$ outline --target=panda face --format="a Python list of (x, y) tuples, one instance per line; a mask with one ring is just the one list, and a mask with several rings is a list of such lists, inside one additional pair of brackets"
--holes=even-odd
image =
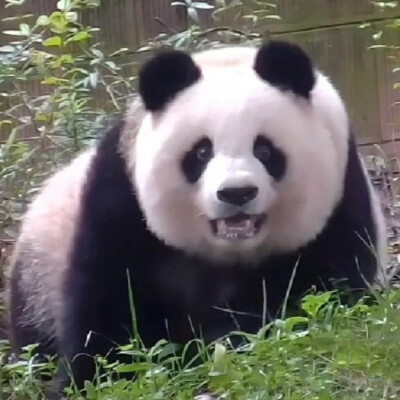
[[(246, 65), (240, 57), (236, 63), (207, 66), (207, 61), (198, 62), (201, 73), (190, 85), (169, 99), (166, 104), (146, 114), (137, 136), (133, 157), (135, 161), (134, 180), (139, 200), (149, 227), (157, 237), (174, 247), (219, 261), (257, 260), (272, 251), (285, 251), (299, 247), (315, 237), (323, 227), (341, 196), (345, 158), (342, 154), (347, 136), (346, 117), (344, 113), (336, 124), (322, 108), (314, 107), (307, 95), (301, 96), (265, 81), (252, 67), (255, 53)], [(317, 81), (316, 97), (323, 96), (330, 110), (335, 107), (341, 109), (341, 101), (331, 87)], [(329, 103), (329, 96), (335, 100)]]
[(195, 184), (199, 181), (200, 186), (199, 195), (201, 200), (200, 205), (209, 217), (210, 229), (216, 240), (229, 241), (238, 241), (255, 239), (262, 232), (267, 219), (267, 208), (276, 196), (271, 184), (282, 179), (285, 171), (286, 163), (286, 158), (283, 152), (274, 146), (272, 142), (264, 135), (259, 134), (253, 139), (252, 153), (244, 154), (240, 158), (225, 154), (217, 149), (215, 154), (212, 140), (208, 137), (203, 137), (184, 155), (181, 165), (183, 174), (189, 184)]

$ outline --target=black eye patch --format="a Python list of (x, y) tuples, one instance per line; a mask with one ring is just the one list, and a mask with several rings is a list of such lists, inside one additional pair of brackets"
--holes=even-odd
[(253, 150), (254, 155), (264, 166), (269, 174), (277, 181), (281, 180), (285, 172), (287, 160), (285, 154), (273, 144), (271, 140), (262, 135), (258, 135), (254, 143)]
[(194, 145), (189, 151), (185, 153), (181, 162), (181, 167), (185, 177), (189, 183), (193, 184), (200, 178), (206, 167), (208, 163), (213, 157), (213, 146), (211, 141), (208, 137), (204, 137), (194, 144)]

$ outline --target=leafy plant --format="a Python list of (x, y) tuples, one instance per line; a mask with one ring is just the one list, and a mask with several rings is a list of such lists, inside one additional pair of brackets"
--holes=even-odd
[[(101, 357), (96, 358), (97, 365), (103, 367), (102, 381), (98, 375), (95, 380), (86, 384), (87, 399), (182, 399), (193, 400), (196, 394), (207, 391), (222, 399), (282, 399), (361, 400), (396, 399), (400, 394), (400, 356), (398, 343), (400, 336), (400, 293), (394, 290), (372, 298), (362, 298), (352, 307), (343, 306), (337, 299), (336, 293), (317, 293), (304, 298), (302, 304), (305, 314), (300, 317), (291, 317), (268, 324), (268, 335), (237, 332), (233, 335), (242, 339), (243, 345), (234, 348), (231, 343), (232, 335), (207, 346), (200, 340), (196, 340), (181, 350), (166, 341), (161, 341), (148, 349), (134, 344), (121, 347), (120, 352), (132, 357), (132, 363), (109, 363)], [(3, 398), (18, 399), (30, 399), (41, 398), (43, 389), (38, 376), (53, 376), (55, 367), (52, 359), (38, 359), (35, 346), (27, 346), (21, 361), (12, 361), (0, 367), (0, 388)], [(184, 355), (189, 345), (194, 345), (200, 350), (200, 357), (196, 363), (184, 361)], [(136, 378), (133, 382), (123, 379), (119, 374), (127, 371), (136, 373)], [(69, 398), (78, 400), (79, 394), (72, 387), (68, 392)], [(0, 355), (8, 350), (8, 345), (0, 341)]]
[[(216, 47), (227, 43), (256, 44), (260, 42), (267, 31), (266, 26), (266, 20), (278, 20), (279, 16), (275, 13), (277, 5), (273, 2), (262, 0), (232, 0), (228, 1), (224, 0), (218, 0), (213, 2), (185, 0), (186, 1), (174, 1), (171, 3), (173, 7), (181, 7), (185, 8), (189, 22), (189, 28), (181, 32), (176, 32), (173, 27), (166, 26), (168, 33), (162, 33), (155, 38), (149, 41), (147, 45), (140, 48), (140, 52), (160, 47), (171, 47), (177, 49), (181, 49), (192, 51)], [(204, 11), (209, 11), (212, 10), (211, 18), (213, 22), (211, 27), (207, 27), (202, 18)], [(228, 25), (223, 23), (225, 19), (229, 21)], [(164, 24), (161, 20), (160, 23)]]
[[(93, 43), (93, 37), (98, 28), (84, 25), (80, 20), (82, 13), (99, 6), (99, 0), (62, 0), (57, 2), (57, 9), (48, 15), (23, 15), (12, 19), (21, 21), (16, 29), (3, 31), (10, 37), (10, 43), (0, 48), (0, 130), (9, 137), (0, 146), (0, 187), (2, 187), (0, 203), (0, 229), (5, 233), (1, 239), (8, 240), (15, 236), (15, 222), (43, 179), (57, 167), (87, 145), (106, 124), (112, 115), (123, 110), (134, 83), (133, 64), (117, 65), (116, 60), (128, 50), (122, 49), (107, 55), (103, 52), (99, 43)], [(17, 8), (26, 1), (6, 0), (7, 6)], [(101, 94), (102, 104), (96, 103), (96, 96)]]

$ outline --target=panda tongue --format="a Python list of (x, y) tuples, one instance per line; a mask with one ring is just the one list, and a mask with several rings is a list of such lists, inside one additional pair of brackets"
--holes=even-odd
[(243, 228), (250, 227), (252, 223), (252, 221), (251, 217), (243, 215), (236, 215), (238, 216), (229, 217), (223, 220), (228, 227), (231, 228)]

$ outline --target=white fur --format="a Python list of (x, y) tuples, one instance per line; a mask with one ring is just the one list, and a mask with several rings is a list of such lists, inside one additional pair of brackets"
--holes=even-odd
[(28, 308), (25, 313), (26, 317), (26, 323), (35, 324), (45, 337), (52, 337), (55, 333), (56, 328), (53, 324), (62, 309), (61, 286), (67, 265), (68, 256), (80, 207), (80, 197), (89, 165), (94, 153), (93, 148), (82, 153), (71, 163), (56, 173), (44, 183), (41, 191), (31, 204), (24, 218), (16, 248), (13, 255), (14, 259), (21, 258), (25, 264), (29, 263), (29, 269), (25, 268), (21, 276), (20, 286), (26, 293)]
[[(229, 260), (233, 257), (254, 260), (270, 251), (285, 251), (297, 248), (311, 240), (320, 232), (341, 196), (347, 159), (348, 119), (344, 106), (337, 92), (325, 77), (318, 72), (311, 103), (288, 92), (284, 93), (261, 80), (252, 68), (256, 50), (247, 48), (211, 50), (193, 57), (203, 71), (200, 81), (180, 93), (168, 106), (166, 112), (145, 116), (130, 157), (135, 158), (136, 164), (133, 179), (136, 183), (140, 200), (150, 228), (168, 243), (181, 249), (221, 260)], [(209, 219), (224, 216), (224, 208), (216, 197), (216, 190), (228, 185), (253, 184), (259, 188), (259, 195), (250, 205), (249, 211), (255, 213), (268, 212), (268, 222), (259, 235), (242, 243), (217, 240), (210, 230)], [(197, 185), (190, 186), (185, 182), (178, 160), (202, 136), (210, 137), (214, 146), (214, 156)], [(275, 184), (252, 154), (254, 139), (259, 134), (264, 134), (287, 155), (288, 163), (283, 181)]]

